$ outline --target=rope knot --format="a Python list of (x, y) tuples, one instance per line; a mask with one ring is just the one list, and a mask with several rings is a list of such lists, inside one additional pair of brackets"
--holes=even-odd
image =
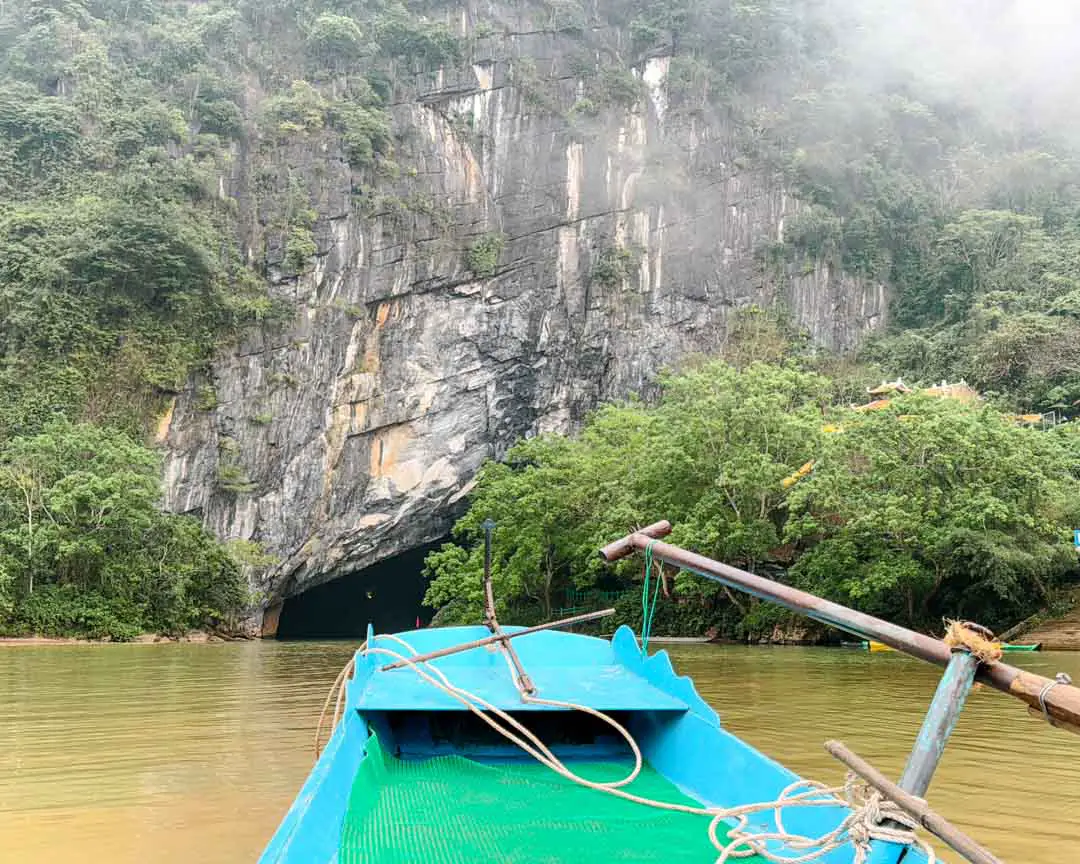
[(948, 627), (944, 639), (947, 645), (955, 651), (960, 650), (967, 651), (981, 662), (985, 664), (992, 663), (1000, 659), (1002, 655), (1001, 645), (996, 641), (993, 633), (989, 629), (970, 621), (963, 622), (954, 620), (948, 622)]
[[(748, 805), (716, 811), (710, 830), (710, 837), (720, 854), (715, 864), (725, 864), (731, 860), (756, 855), (773, 864), (807, 864), (818, 861), (836, 849), (850, 844), (854, 852), (853, 864), (866, 864), (873, 840), (878, 840), (921, 848), (930, 864), (937, 862), (932, 848), (915, 834), (918, 823), (901, 810), (898, 805), (867, 785), (853, 773), (848, 773), (844, 786), (829, 788), (813, 781), (799, 780), (785, 788), (775, 801)], [(846, 808), (849, 812), (835, 829), (819, 837), (809, 837), (789, 832), (784, 825), (783, 809), (818, 806)], [(765, 811), (774, 811), (775, 827), (756, 825), (756, 831), (750, 830), (750, 815)], [(717, 832), (719, 822), (733, 818), (736, 825), (728, 827), (728, 843), (719, 842)], [(794, 858), (777, 854), (770, 844), (779, 840), (789, 852), (803, 853)]]
[(1054, 680), (1045, 685), (1041, 690), (1038, 697), (1039, 704), (1043, 714), (1047, 722), (1052, 722), (1045, 702), (1046, 697), (1052, 689), (1060, 684), (1068, 685), (1072, 683), (1072, 678), (1068, 673), (1060, 672), (1055, 675)]

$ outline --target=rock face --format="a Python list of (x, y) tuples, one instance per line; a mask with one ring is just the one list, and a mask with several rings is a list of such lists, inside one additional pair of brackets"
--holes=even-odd
[[(571, 430), (596, 403), (646, 388), (660, 368), (688, 354), (714, 352), (723, 345), (733, 311), (748, 304), (782, 303), (819, 344), (844, 351), (884, 321), (885, 290), (819, 266), (767, 276), (761, 252), (782, 237), (784, 222), (800, 205), (769, 173), (746, 166), (735, 143), (737, 130), (725, 114), (679, 112), (668, 105), (669, 56), (642, 58), (631, 68), (642, 93), (636, 104), (584, 105), (580, 82), (570, 69), (570, 41), (507, 9), (505, 34), (473, 40), (472, 57), (461, 69), (399, 77), (392, 110), (400, 175), (393, 179), (351, 173), (336, 139), (327, 133), (300, 135), (269, 154), (270, 163), (302, 177), (318, 219), (314, 230), (318, 251), (302, 276), (284, 276), (281, 250), (258, 238), (259, 214), (248, 198), (254, 155), (239, 153), (234, 176), (223, 182), (248, 219), (247, 255), (264, 258), (276, 291), (296, 305), (295, 321), (282, 331), (254, 333), (215, 363), (212, 381), (195, 382), (162, 424), (168, 508), (198, 514), (218, 536), (255, 540), (278, 561), (256, 577), (268, 603), (445, 535), (479, 465), (526, 434)], [(472, 27), (467, 9), (457, 26)]]

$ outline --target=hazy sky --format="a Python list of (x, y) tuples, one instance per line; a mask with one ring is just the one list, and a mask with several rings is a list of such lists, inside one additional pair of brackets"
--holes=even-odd
[(918, 81), (946, 97), (961, 96), (996, 114), (1021, 112), (1044, 125), (1063, 127), (1080, 118), (1080, 0), (831, 0), (839, 13), (852, 21), (842, 29), (856, 63), (855, 73), (869, 81)]

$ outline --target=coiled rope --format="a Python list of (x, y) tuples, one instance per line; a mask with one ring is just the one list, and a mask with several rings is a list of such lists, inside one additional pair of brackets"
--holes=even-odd
[[(937, 864), (933, 849), (913, 832), (917, 824), (894, 804), (849, 774), (844, 786), (828, 787), (815, 781), (799, 780), (785, 788), (775, 800), (729, 808), (702, 807), (666, 802), (635, 795), (622, 789), (639, 775), (643, 765), (642, 752), (630, 732), (612, 717), (588, 706), (531, 696), (519, 690), (523, 701), (587, 713), (607, 723), (625, 739), (634, 757), (634, 768), (623, 779), (605, 782), (590, 780), (571, 771), (535, 734), (514, 717), (474, 693), (453, 685), (443, 671), (425, 661), (413, 659), (418, 652), (402, 638), (387, 633), (377, 638), (399, 644), (409, 652), (408, 656), (384, 647), (365, 644), (356, 653), (364, 656), (381, 655), (403, 663), (428, 683), (455, 699), (490, 727), (557, 774), (573, 783), (650, 807), (711, 817), (707, 835), (719, 854), (716, 864), (757, 855), (774, 864), (808, 864), (849, 843), (855, 850), (853, 864), (865, 864), (872, 839), (919, 846), (927, 857), (927, 864)], [(782, 811), (789, 807), (845, 807), (852, 811), (834, 830), (816, 838), (790, 833), (783, 825)], [(355, 657), (341, 670), (326, 698), (316, 734), (317, 753), (323, 720), (336, 692), (335, 727), (349, 674), (355, 663)], [(749, 816), (766, 811), (775, 812), (776, 831), (750, 831)], [(780, 855), (768, 848), (780, 842), (789, 850), (803, 853), (795, 857)], [(728, 826), (726, 842), (718, 836), (720, 825), (734, 819), (734, 826)]]
[(1053, 688), (1061, 684), (1068, 685), (1072, 683), (1072, 678), (1066, 672), (1058, 672), (1054, 679), (1045, 685), (1041, 690), (1038, 696), (1038, 701), (1044, 717), (1048, 723), (1051, 719), (1046, 705), (1045, 698)]

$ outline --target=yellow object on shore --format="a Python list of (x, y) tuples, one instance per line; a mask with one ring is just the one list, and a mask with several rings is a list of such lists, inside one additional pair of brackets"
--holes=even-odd
[(895, 652), (896, 649), (882, 643), (874, 641), (869, 641), (869, 651), (873, 653), (888, 652)]

